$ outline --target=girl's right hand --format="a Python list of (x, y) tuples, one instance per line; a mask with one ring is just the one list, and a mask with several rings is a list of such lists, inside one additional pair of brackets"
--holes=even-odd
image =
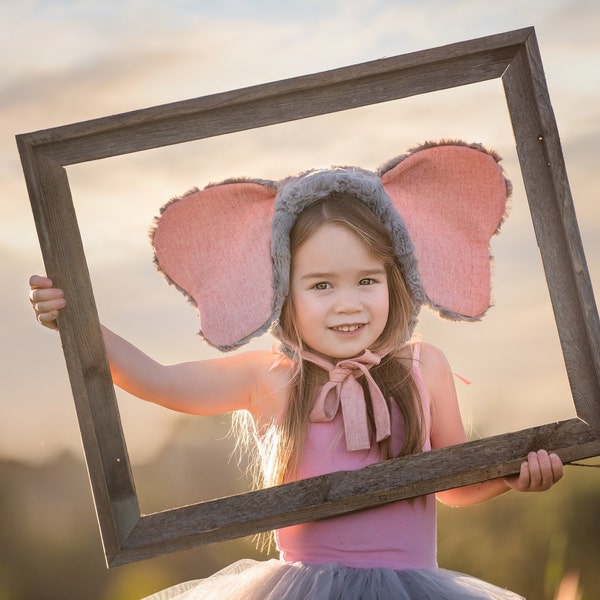
[(52, 280), (44, 276), (34, 275), (29, 278), (30, 291), (29, 298), (35, 312), (38, 322), (47, 327), (53, 329), (58, 329), (57, 320), (59, 313), (66, 305), (63, 290), (53, 287)]

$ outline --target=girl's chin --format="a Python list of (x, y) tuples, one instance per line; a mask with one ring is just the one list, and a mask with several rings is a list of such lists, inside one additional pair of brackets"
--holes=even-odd
[(340, 348), (323, 348), (319, 350), (312, 348), (308, 348), (311, 352), (329, 360), (335, 362), (342, 360), (355, 358), (363, 354), (367, 347), (363, 347), (362, 345), (355, 345), (354, 347)]

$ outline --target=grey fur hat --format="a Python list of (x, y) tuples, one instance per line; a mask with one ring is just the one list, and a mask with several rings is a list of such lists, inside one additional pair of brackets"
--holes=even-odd
[(335, 167), (330, 169), (308, 171), (296, 176), (283, 180), (278, 187), (275, 203), (275, 212), (272, 224), (271, 252), (273, 263), (273, 282), (278, 313), (289, 290), (290, 280), (290, 233), (299, 214), (312, 204), (335, 193), (342, 193), (359, 199), (384, 223), (390, 234), (395, 250), (396, 258), (412, 298), (413, 310), (410, 334), (416, 323), (416, 319), (425, 298), (418, 270), (413, 244), (403, 219), (394, 207), (390, 198), (383, 187), (381, 179), (377, 173), (354, 167)]

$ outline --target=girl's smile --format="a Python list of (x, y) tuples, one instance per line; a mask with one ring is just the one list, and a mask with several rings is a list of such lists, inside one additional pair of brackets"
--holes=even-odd
[(333, 330), (346, 333), (351, 333), (355, 331), (356, 331), (364, 325), (362, 324), (358, 324), (360, 325), (352, 325), (334, 326), (330, 328), (333, 329)]
[(389, 311), (387, 276), (383, 262), (369, 251), (363, 241), (348, 228), (335, 224), (324, 224), (296, 250), (292, 263), (291, 291), (298, 332), (304, 343), (317, 353), (334, 359), (354, 357), (375, 343), (385, 328)]

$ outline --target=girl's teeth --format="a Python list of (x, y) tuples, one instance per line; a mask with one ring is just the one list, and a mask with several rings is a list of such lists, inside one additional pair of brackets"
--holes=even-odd
[(351, 332), (356, 330), (360, 327), (357, 325), (353, 326), (349, 326), (335, 327), (336, 330), (344, 332)]

